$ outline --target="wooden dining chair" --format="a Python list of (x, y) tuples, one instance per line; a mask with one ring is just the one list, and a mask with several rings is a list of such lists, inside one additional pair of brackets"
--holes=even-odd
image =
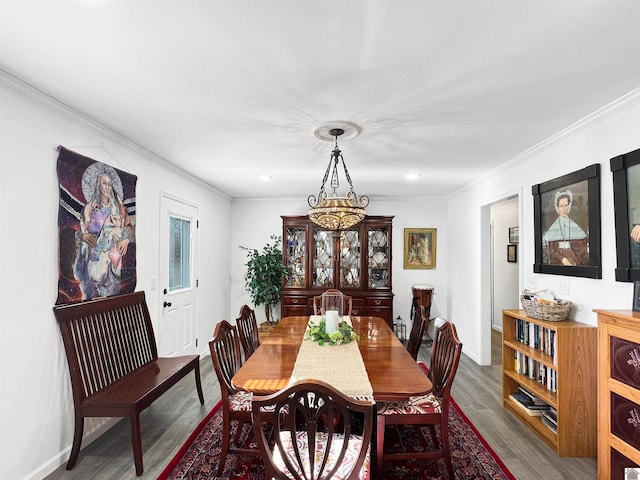
[[(242, 364), (238, 334), (236, 327), (224, 320), (217, 324), (213, 339), (209, 342), (209, 346), (214, 368), (220, 385), (223, 417), (222, 442), (222, 448), (217, 469), (216, 476), (220, 476), (224, 466), (227, 453), (233, 453), (249, 455), (259, 455), (259, 450), (246, 448), (237, 445), (244, 424), (251, 423), (251, 412), (253, 395), (249, 392), (239, 391), (233, 387), (231, 380)], [(236, 429), (233, 441), (231, 437), (231, 423), (236, 422)]]
[(407, 345), (407, 351), (409, 352), (413, 359), (417, 361), (419, 350), (422, 344), (422, 339), (427, 328), (429, 318), (428, 309), (421, 305), (419, 305), (414, 311), (414, 316), (410, 333)]
[(240, 341), (244, 352), (245, 360), (248, 359), (259, 346), (260, 342), (258, 334), (258, 327), (254, 309), (253, 311), (248, 305), (243, 305), (240, 310), (239, 316), (236, 320), (236, 326), (238, 330)]
[[(352, 296), (342, 294), (343, 296), (343, 315), (352, 316)], [(322, 295), (318, 296), (313, 296), (313, 303), (314, 315), (322, 315)], [(323, 293), (342, 293), (339, 289), (328, 289)]]
[[(310, 480), (323, 479), (342, 480), (369, 479), (370, 444), (373, 430), (374, 404), (370, 401), (360, 401), (347, 396), (320, 380), (309, 379), (299, 381), (274, 394), (266, 396), (254, 396), (252, 414), (254, 433), (266, 467), (268, 479), (285, 480)], [(268, 406), (275, 406), (276, 421), (273, 426), (272, 441), (268, 440), (267, 433), (272, 431), (264, 426), (264, 409)]]
[[(403, 402), (377, 402), (377, 470), (381, 471), (383, 460), (388, 459), (443, 458), (450, 478), (455, 479), (451, 459), (448, 428), (450, 400), (450, 389), (456, 373), (462, 350), (462, 344), (458, 338), (455, 326), (450, 322), (446, 322), (436, 331), (428, 375), (433, 385), (432, 393), (423, 397), (415, 397)], [(426, 452), (400, 452), (396, 453), (384, 452), (384, 434), (386, 425), (425, 425), (429, 425), (435, 450)], [(439, 425), (440, 437), (438, 442), (435, 426)]]

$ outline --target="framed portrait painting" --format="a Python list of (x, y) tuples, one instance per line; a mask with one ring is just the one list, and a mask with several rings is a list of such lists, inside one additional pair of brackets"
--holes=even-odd
[(433, 269), (436, 265), (436, 229), (424, 228), (404, 228), (404, 269)]
[(601, 265), (600, 202), (600, 167), (598, 163), (532, 187), (532, 192), (534, 199), (534, 241), (535, 255), (534, 272), (592, 278), (602, 278)]
[(613, 177), (617, 262), (617, 267), (615, 271), (616, 280), (625, 282), (640, 281), (640, 149), (612, 158), (610, 164)]
[(515, 226), (517, 227), (509, 227), (508, 230), (509, 243), (512, 244), (518, 244), (519, 242), (519, 227)]

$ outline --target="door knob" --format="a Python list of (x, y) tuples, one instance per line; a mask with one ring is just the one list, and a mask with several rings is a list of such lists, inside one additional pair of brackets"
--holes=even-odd
[(171, 307), (172, 303), (171, 305), (171, 302), (164, 301), (163, 306), (163, 307), (167, 308), (165, 307)]

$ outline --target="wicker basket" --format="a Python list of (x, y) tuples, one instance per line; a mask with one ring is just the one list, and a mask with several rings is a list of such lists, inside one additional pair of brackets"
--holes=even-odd
[(557, 300), (557, 304), (546, 304), (537, 302), (521, 295), (520, 298), (521, 304), (528, 316), (538, 319), (557, 322), (567, 320), (571, 309), (573, 305), (572, 302), (564, 300)]

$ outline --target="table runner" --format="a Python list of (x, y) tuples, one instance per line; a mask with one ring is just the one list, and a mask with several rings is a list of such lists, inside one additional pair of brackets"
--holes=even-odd
[[(347, 395), (360, 400), (373, 400), (373, 391), (368, 376), (357, 342), (353, 340), (349, 343), (334, 346), (327, 344), (322, 346), (305, 335), (298, 353), (291, 377), (291, 383), (299, 380), (312, 378), (324, 381)], [(314, 315), (310, 317), (309, 323), (319, 323), (321, 316)], [(349, 316), (342, 319), (351, 325)]]

